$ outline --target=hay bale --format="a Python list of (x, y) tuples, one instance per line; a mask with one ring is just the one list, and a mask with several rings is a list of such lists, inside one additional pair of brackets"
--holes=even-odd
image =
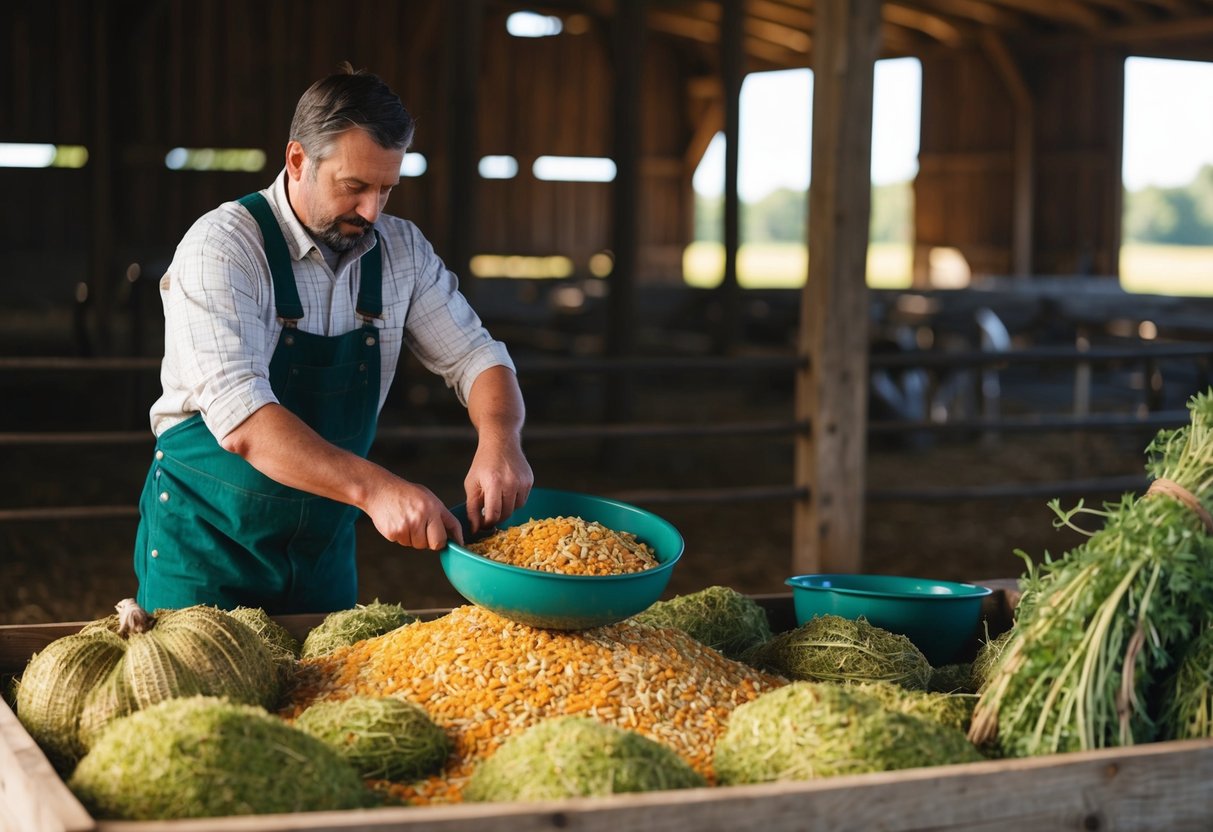
[(351, 764), (362, 777), (407, 781), (432, 774), (442, 767), (452, 746), (445, 732), (433, 722), (421, 706), (400, 698), (357, 695), (343, 700), (318, 702), (305, 709), (295, 720), (294, 726), (323, 741)]
[(859, 684), (856, 689), (877, 699), (886, 709), (924, 718), (961, 731), (967, 731), (978, 698), (975, 694), (928, 692), (910, 690), (898, 685), (883, 682)]
[(464, 799), (474, 801), (541, 800), (699, 787), (707, 782), (669, 747), (634, 732), (582, 717), (559, 717), (544, 721), (505, 741), (493, 755), (477, 766), (464, 790)]
[(357, 606), (351, 609), (338, 611), (328, 614), (319, 625), (309, 632), (302, 645), (301, 657), (305, 659), (315, 658), (366, 639), (383, 635), (402, 626), (418, 621), (399, 604), (385, 604), (376, 600), (369, 604)]
[(169, 700), (114, 721), (102, 732), (67, 784), (95, 818), (106, 819), (147, 820), (362, 808), (376, 802), (356, 772), (332, 748), (258, 707), (238, 704), (219, 698), (201, 696)]
[(856, 683), (891, 682), (910, 689), (926, 690), (931, 676), (931, 665), (919, 649), (905, 636), (873, 626), (863, 617), (854, 620), (834, 615), (821, 615), (796, 628), (780, 634), (746, 654), (745, 660), (756, 667), (801, 681)]
[(923, 718), (886, 709), (878, 700), (853, 685), (795, 682), (736, 708), (715, 750), (715, 770), (720, 785), (802, 780), (981, 760), (981, 756), (960, 731)]
[(738, 659), (747, 651), (769, 640), (772, 635), (768, 618), (764, 609), (751, 599), (728, 587), (712, 586), (696, 592), (657, 602), (631, 619), (635, 622), (657, 627), (669, 627), (683, 631), (701, 643), (718, 651), (731, 659)]

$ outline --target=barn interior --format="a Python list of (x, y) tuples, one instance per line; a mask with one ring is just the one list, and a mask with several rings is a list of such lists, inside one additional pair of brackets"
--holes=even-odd
[[(670, 517), (688, 542), (670, 594), (722, 583), (750, 593), (781, 592), (787, 575), (818, 571), (868, 571), (965, 580), (1019, 575), (1023, 560), (1074, 546), (1077, 536), (1054, 529), (1048, 499), (1095, 502), (1145, 488), (1144, 449), (1156, 431), (1184, 424), (1186, 399), (1209, 386), (1213, 299), (1126, 293), (1118, 282), (1123, 203), (1124, 61), (1133, 56), (1213, 61), (1213, 0), (574, 0), (526, 4), (488, 0), (259, 1), (18, 0), (7, 8), (0, 76), (0, 143), (48, 143), (58, 150), (47, 168), (0, 167), (8, 271), (0, 287), (0, 537), (0, 624), (95, 618), (134, 590), (131, 556), (138, 496), (152, 446), (146, 411), (155, 397), (164, 330), (157, 287), (181, 236), (206, 210), (267, 185), (278, 171), (294, 104), (307, 85), (346, 61), (384, 77), (419, 121), (410, 169), (386, 207), (420, 226), (518, 365), (529, 414), (524, 439), (540, 484), (632, 500)], [(741, 83), (750, 73), (794, 68), (814, 70), (812, 172), (806, 236), (811, 256), (801, 288), (742, 288), (737, 142)], [(867, 286), (873, 64), (893, 57), (916, 57), (922, 68), (921, 134), (913, 197), (912, 285), (891, 291)], [(413, 362), (399, 370), (373, 454), (457, 504), (474, 437), (453, 395)], [(458, 603), (431, 554), (389, 547), (369, 528), (359, 531), (363, 594), (425, 608)], [(696, 218), (692, 178), (713, 136), (725, 133), (724, 276), (715, 288), (689, 287), (682, 273)], [(534, 163), (549, 156), (609, 160), (613, 174), (594, 182), (541, 179)], [(558, 35), (516, 38), (506, 24), (520, 10), (554, 21)], [(970, 280), (952, 289), (937, 265), (940, 250), (962, 257)], [(515, 176), (485, 175), (484, 159), (513, 160)]]

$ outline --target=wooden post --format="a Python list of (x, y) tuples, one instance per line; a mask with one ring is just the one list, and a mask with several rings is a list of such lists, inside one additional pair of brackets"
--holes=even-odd
[(720, 313), (719, 329), (717, 337), (717, 351), (724, 354), (731, 352), (737, 339), (740, 317), (738, 306), (740, 297), (737, 269), (737, 258), (740, 242), (740, 203), (738, 185), (740, 117), (740, 95), (744, 74), (744, 17), (743, 0), (722, 0), (722, 18), (720, 30), (720, 55), (725, 121), (724, 132), (726, 141), (723, 204), (723, 227), (724, 271), (722, 283), (718, 292)]
[[(113, 260), (115, 228), (113, 190), (115, 171), (113, 140), (117, 124), (112, 107), (111, 92), (113, 82), (111, 68), (112, 15), (104, 3), (92, 7), (93, 59), (91, 74), (93, 97), (89, 166), (91, 185), (91, 212), (89, 272), (86, 282), (88, 308), (92, 309), (96, 326), (97, 347), (101, 354), (110, 354), (112, 346), (112, 319), (115, 314)], [(77, 351), (87, 354), (94, 352), (88, 337), (87, 316), (84, 309), (78, 308)], [(78, 304), (85, 299), (77, 297)]]
[[(612, 34), (612, 51), (614, 74), (613, 123), (613, 152), (616, 170), (612, 196), (612, 243), (614, 262), (609, 280), (607, 354), (614, 357), (626, 357), (634, 351), (634, 306), (639, 267), (639, 229), (641, 134), (641, 81), (644, 58), (644, 36), (645, 20), (644, 3), (640, 0), (621, 0), (616, 5)], [(608, 421), (619, 422), (629, 417), (632, 382), (629, 373), (621, 373), (612, 380), (613, 392), (607, 397), (606, 416)]]
[(797, 418), (810, 420), (811, 431), (796, 442), (795, 479), (809, 493), (795, 507), (792, 569), (796, 572), (861, 572), (868, 375), (868, 320), (866, 270), (870, 208), (870, 175), (874, 63), (880, 51), (881, 0), (818, 0), (812, 65), (814, 72), (811, 174), (808, 229), (809, 255), (808, 279), (802, 297), (799, 354), (808, 362), (797, 375)]
[(447, 102), (448, 112), (447, 171), (449, 179), (449, 211), (447, 219), (447, 267), (459, 277), (464, 295), (474, 294), (474, 281), (470, 271), (470, 263), (475, 245), (476, 187), (478, 157), (478, 95), (483, 17), (483, 0), (456, 0), (447, 6), (447, 74), (450, 96)]

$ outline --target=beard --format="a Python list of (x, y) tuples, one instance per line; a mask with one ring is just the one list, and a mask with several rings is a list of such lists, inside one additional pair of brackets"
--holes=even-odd
[[(372, 228), (372, 224), (356, 214), (342, 217), (322, 217), (320, 222), (316, 228), (308, 228), (314, 238), (322, 242), (335, 252), (346, 252), (353, 248), (365, 235)], [(352, 234), (342, 230), (342, 223), (355, 226), (360, 230)]]

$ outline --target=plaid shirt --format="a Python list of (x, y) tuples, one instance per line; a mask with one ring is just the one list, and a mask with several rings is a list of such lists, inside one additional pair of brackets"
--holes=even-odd
[[(276, 313), (275, 296), (260, 231), (253, 217), (236, 202), (228, 202), (201, 217), (184, 236), (159, 286), (165, 313), (165, 354), (161, 369), (163, 393), (150, 410), (151, 429), (157, 435), (199, 411), (211, 432), (220, 440), (263, 405), (277, 401), (269, 383), (268, 366), (283, 326)], [(504, 344), (493, 340), (458, 289), (456, 276), (448, 270), (413, 223), (382, 214), (375, 225), (383, 241), (383, 314), (379, 319), (381, 356), (380, 409), (386, 399), (404, 343), (427, 369), (443, 378), (464, 405), (479, 372), (496, 365), (514, 368)], [(327, 336), (344, 334), (363, 325), (355, 309), (360, 280), (360, 257), (374, 241), (369, 234), (331, 269), (288, 203), (284, 172), (263, 192), (282, 227), (304, 312), (300, 330)]]

